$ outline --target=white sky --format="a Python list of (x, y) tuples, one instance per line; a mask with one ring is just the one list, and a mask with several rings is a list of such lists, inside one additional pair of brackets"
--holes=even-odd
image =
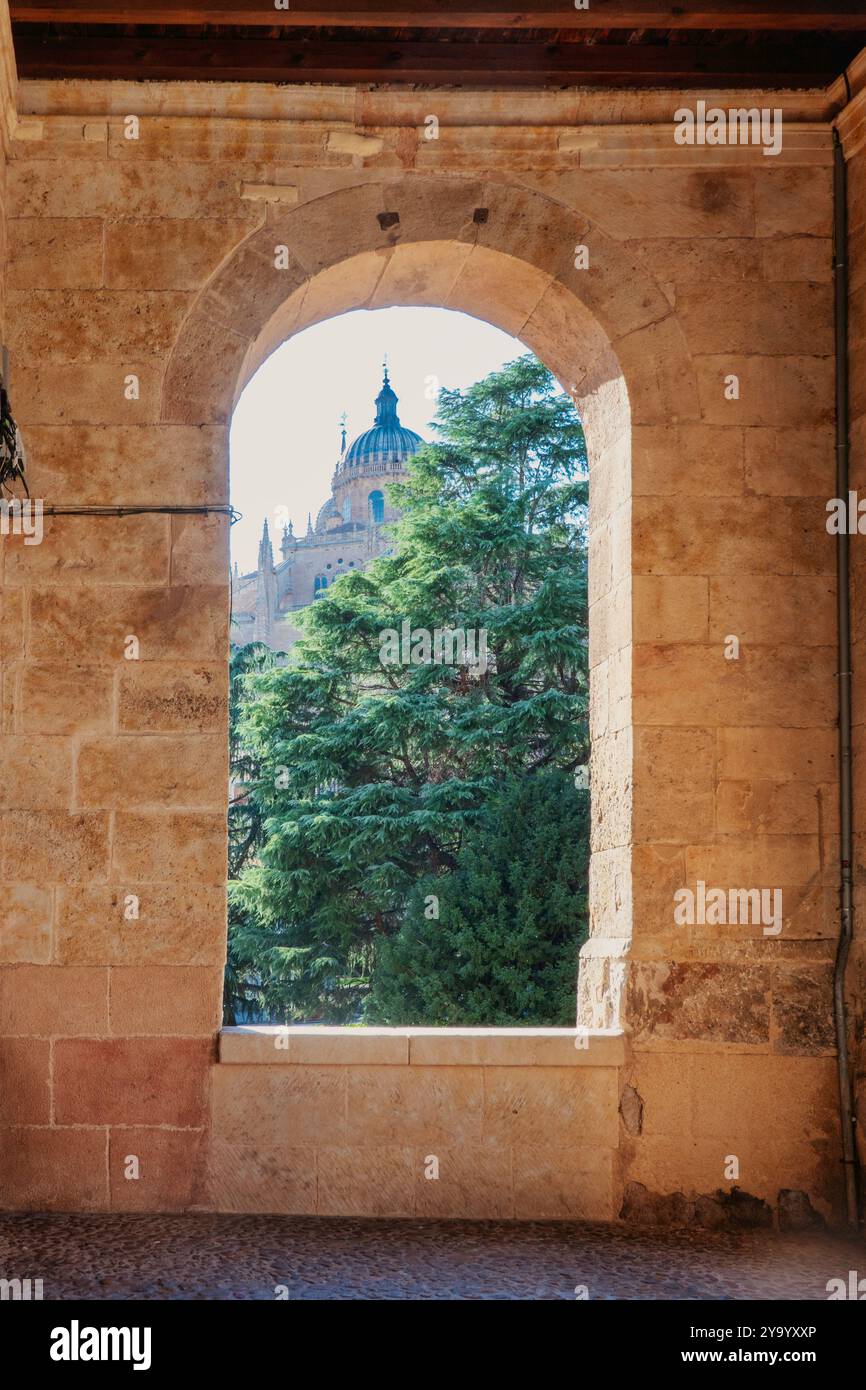
[(464, 388), (527, 351), (522, 343), (490, 325), (462, 313), (436, 308), (396, 308), (354, 311), (313, 326), (283, 343), (252, 377), (236, 407), (231, 428), (231, 501), (244, 517), (232, 529), (232, 564), (237, 559), (242, 574), (255, 568), (263, 520), (267, 515), (277, 561), (279, 538), (273, 515), (279, 506), (287, 508), (297, 534), (306, 532), (308, 511), (315, 515), (329, 494), (331, 477), (340, 449), (340, 416), (346, 410), (348, 441), (372, 426), (386, 352), (401, 423), (430, 439), (437, 387)]

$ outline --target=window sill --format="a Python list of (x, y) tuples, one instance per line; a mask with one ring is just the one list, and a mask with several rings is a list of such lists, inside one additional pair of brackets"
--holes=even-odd
[(409, 1028), (306, 1026), (247, 1026), (223, 1028), (220, 1033), (219, 1058), (222, 1064), (269, 1065), (300, 1065), (545, 1066), (586, 1066), (619, 1067), (625, 1060), (625, 1037), (620, 1031), (543, 1028)]

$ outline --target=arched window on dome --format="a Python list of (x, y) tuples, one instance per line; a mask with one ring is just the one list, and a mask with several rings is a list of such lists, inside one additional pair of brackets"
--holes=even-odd
[(347, 523), (351, 521), (351, 497), (347, 496), (344, 500), (343, 505), (343, 520)]
[(328, 585), (328, 580), (326, 576), (316, 576), (314, 580), (314, 600), (322, 596)]
[(384, 494), (379, 490), (374, 490), (369, 494), (368, 501), (370, 513), (370, 520), (373, 525), (380, 524), (384, 521)]

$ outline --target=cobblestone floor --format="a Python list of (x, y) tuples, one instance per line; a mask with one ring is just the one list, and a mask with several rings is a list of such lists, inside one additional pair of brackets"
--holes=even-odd
[(776, 1235), (763, 1231), (727, 1233), (687, 1232), (662, 1233), (597, 1225), (562, 1223), (424, 1222), (253, 1216), (80, 1215), (10, 1214), (0, 1216), (0, 1277), (43, 1278), (45, 1299), (273, 1300), (277, 1285), (286, 1285), (291, 1299), (366, 1300), (574, 1300), (576, 1287), (585, 1284), (590, 1299), (676, 1300), (827, 1299), (826, 1282), (864, 1264), (864, 1242), (830, 1234)]

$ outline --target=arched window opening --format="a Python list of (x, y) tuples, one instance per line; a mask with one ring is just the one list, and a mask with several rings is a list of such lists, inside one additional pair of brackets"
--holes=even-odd
[[(361, 316), (368, 343), (360, 355), (345, 316), (315, 326), (277, 350), (256, 378), (272, 377), (271, 395), (284, 404), (287, 375), (277, 361), (291, 359), (298, 437), (321, 430), (322, 448), (299, 451), (300, 467), (288, 478), (281, 448), (255, 494), (273, 514), (279, 496), (292, 516), (275, 558), (267, 527), (234, 583), (235, 639), (255, 640), (277, 653), (277, 669), (244, 682), (233, 707), (239, 760), (252, 771), (229, 829), (233, 865), (225, 1021), (453, 1026), (567, 1026), (574, 1017), (578, 952), (588, 927), (589, 791), (579, 775), (589, 761), (586, 447), (575, 407), (550, 371), (515, 340), (464, 316), (420, 310), (383, 310)], [(339, 380), (354, 426), (334, 459), (331, 391), (316, 393), (319, 382)], [(455, 337), (431, 356), (431, 333), (401, 328), (400, 315), (446, 315)], [(447, 384), (449, 402), (432, 411), (423, 386), (432, 364)], [(548, 889), (541, 904), (518, 887), (536, 879)], [(352, 401), (353, 374), (362, 376), (360, 405)], [(517, 462), (514, 436), (527, 440)], [(253, 487), (252, 469), (235, 475)], [(243, 396), (232, 428), (240, 432)], [(262, 399), (252, 427), (268, 412)]]

